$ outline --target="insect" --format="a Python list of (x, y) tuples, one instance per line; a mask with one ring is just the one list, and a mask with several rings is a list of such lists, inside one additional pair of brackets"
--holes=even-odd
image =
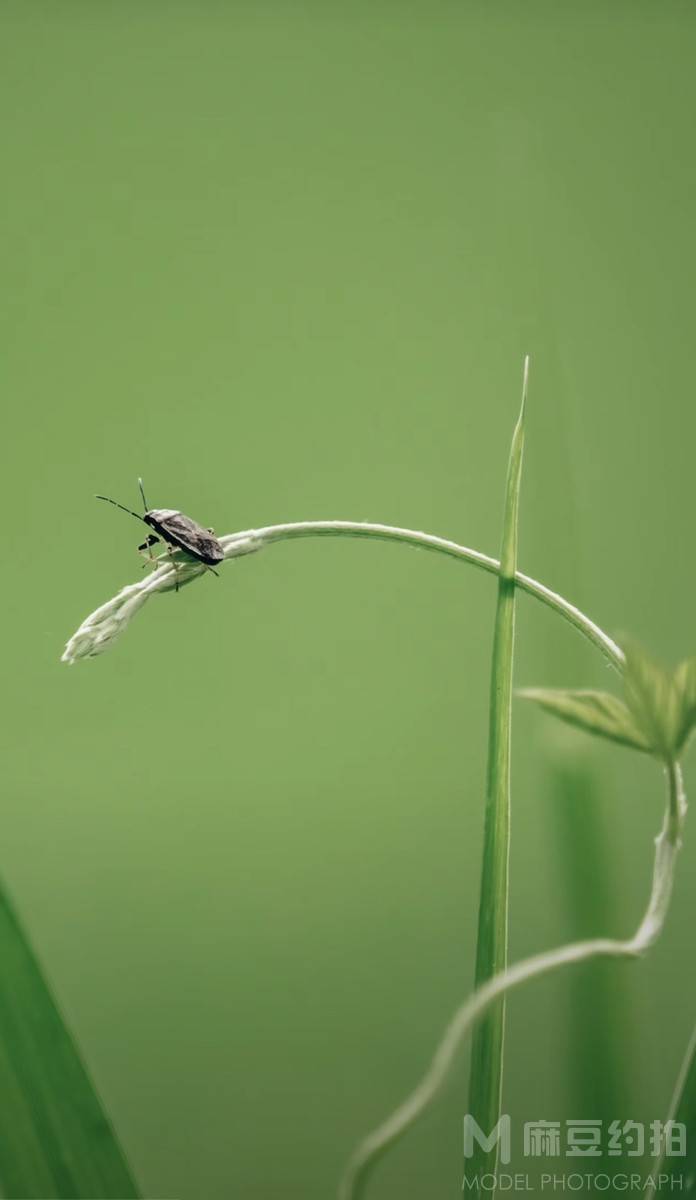
[(219, 541), (214, 537), (212, 529), (206, 529), (178, 510), (168, 509), (149, 509), (145, 495), (142, 478), (138, 482), (145, 510), (142, 516), (109, 497), (98, 495), (96, 498), (109, 502), (143, 522), (154, 530), (138, 548), (139, 552), (145, 552), (150, 561), (156, 561), (151, 552), (151, 547), (161, 541), (165, 544), (170, 559), (176, 570), (176, 564), (171, 556), (173, 549), (183, 551), (185, 555), (204, 564), (214, 574), (218, 574), (212, 568), (224, 559), (224, 550)]

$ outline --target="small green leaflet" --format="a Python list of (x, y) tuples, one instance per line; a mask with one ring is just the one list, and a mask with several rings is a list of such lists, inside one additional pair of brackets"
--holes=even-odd
[(539, 703), (545, 710), (584, 731), (653, 755), (663, 760), (675, 760), (681, 755), (696, 724), (696, 659), (685, 660), (673, 672), (659, 664), (636, 643), (625, 639), (623, 645), (626, 658), (624, 673), (625, 702), (610, 693), (588, 690), (525, 689), (520, 694)]
[(674, 685), (672, 673), (655, 660), (633, 641), (624, 640), (622, 646), (626, 656), (624, 679), (626, 702), (654, 752), (662, 759), (676, 751), (677, 732), (681, 723), (681, 703), (679, 691)]
[(696, 657), (682, 662), (674, 672), (673, 686), (679, 698), (679, 716), (675, 732), (675, 739), (678, 753), (682, 752), (686, 745), (692, 732), (696, 727)]
[(624, 745), (648, 752), (651, 748), (625, 703), (611, 694), (599, 691), (585, 690), (561, 690), (534, 688), (522, 690), (519, 694), (540, 704), (545, 710), (588, 733), (599, 735)]

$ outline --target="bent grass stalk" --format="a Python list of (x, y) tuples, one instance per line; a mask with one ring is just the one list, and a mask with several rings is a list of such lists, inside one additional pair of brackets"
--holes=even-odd
[[(517, 558), (519, 498), (524, 440), (524, 418), (529, 362), (527, 357), (524, 366), (521, 412), (513, 435), (507, 476), (495, 627), (491, 669), (488, 753), (483, 857), (480, 890), (475, 976), (475, 986), (479, 987), (507, 967), (508, 939), (510, 828), (510, 771), (515, 614), (515, 577)], [(490, 1130), (497, 1125), (501, 1111), (505, 1030), (505, 996), (493, 1004), (474, 1031), (469, 1088), (469, 1111), (483, 1129)], [(495, 1176), (498, 1159), (497, 1141), (491, 1150), (478, 1146), (467, 1166), (472, 1180), (487, 1174)], [(476, 1193), (480, 1198), (481, 1192), (476, 1183)]]
[[(225, 552), (225, 561), (257, 551), (268, 545), (289, 540), (319, 537), (367, 538), (396, 542), (437, 553), (465, 562), (495, 576), (501, 570), (499, 561), (486, 554), (433, 534), (379, 523), (338, 520), (322, 520), (284, 523), (232, 533), (218, 538)], [(168, 561), (159, 565), (146, 578), (127, 586), (88, 616), (67, 643), (61, 662), (72, 664), (83, 658), (94, 657), (108, 649), (152, 594), (175, 591), (177, 573), (179, 588), (206, 574), (206, 568), (199, 563), (180, 560), (176, 568)], [(537, 599), (557, 613), (601, 651), (610, 664), (619, 671), (623, 668), (624, 655), (620, 646), (578, 608), (543, 584), (519, 571), (515, 571), (515, 586)]]

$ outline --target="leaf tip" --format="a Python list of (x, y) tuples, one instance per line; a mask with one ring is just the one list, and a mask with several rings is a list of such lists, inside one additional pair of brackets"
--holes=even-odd
[(530, 355), (526, 354), (524, 359), (523, 368), (522, 393), (520, 419), (524, 417), (527, 401), (530, 360)]

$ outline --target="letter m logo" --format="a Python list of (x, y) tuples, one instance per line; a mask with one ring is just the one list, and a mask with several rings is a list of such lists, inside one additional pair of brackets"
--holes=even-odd
[(464, 1119), (464, 1158), (472, 1158), (474, 1151), (474, 1141), (487, 1153), (491, 1151), (498, 1142), (500, 1161), (504, 1164), (509, 1164), (511, 1156), (511, 1120), (509, 1115), (502, 1115), (491, 1133), (487, 1136), (471, 1114), (465, 1114)]

